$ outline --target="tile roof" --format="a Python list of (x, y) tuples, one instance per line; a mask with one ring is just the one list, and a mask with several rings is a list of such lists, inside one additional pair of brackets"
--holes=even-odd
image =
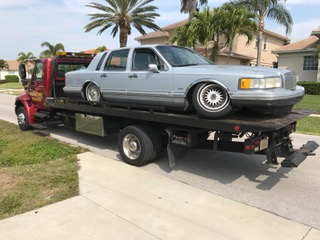
[(175, 30), (174, 29), (176, 28), (185, 25), (188, 21), (188, 19), (186, 19), (181, 21), (165, 26), (160, 30), (146, 34), (147, 35), (142, 35), (135, 38), (135, 40), (139, 41), (141, 40), (157, 38), (162, 37), (169, 37), (169, 33), (165, 31)]
[(178, 27), (183, 26), (188, 22), (188, 19), (187, 19), (180, 21), (166, 26), (161, 29), (163, 30), (172, 30)]
[(17, 60), (9, 60), (5, 61), (7, 62), (9, 66), (9, 70), (12, 70), (10, 71), (14, 70), (18, 70), (19, 69), (18, 66), (19, 64)]
[[(9, 70), (12, 71), (18, 71), (19, 69), (19, 62), (16, 60), (6, 60), (6, 62), (7, 62), (9, 66)], [(33, 68), (33, 64), (29, 62), (27, 64), (29, 69)]]
[(316, 36), (311, 36), (307, 38), (293, 43), (292, 44), (286, 45), (273, 51), (275, 53), (283, 52), (298, 51), (307, 50), (311, 48), (311, 49), (316, 47), (316, 46), (319, 42), (319, 38)]
[(159, 31), (152, 32), (145, 35), (141, 35), (141, 36), (135, 38), (135, 40), (139, 41), (142, 40), (155, 38), (164, 37), (169, 37), (169, 33), (165, 31), (163, 31), (157, 30)]

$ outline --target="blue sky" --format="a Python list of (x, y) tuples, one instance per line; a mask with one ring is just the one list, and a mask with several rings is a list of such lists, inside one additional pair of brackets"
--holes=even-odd
[[(26, 53), (30, 51), (36, 56), (39, 56), (40, 52), (44, 50), (41, 46), (42, 42), (47, 41), (52, 44), (61, 43), (64, 45), (67, 51), (79, 51), (96, 48), (103, 45), (109, 48), (117, 48), (119, 45), (118, 35), (114, 38), (110, 35), (110, 31), (106, 31), (101, 35), (97, 35), (98, 30), (93, 30), (89, 33), (85, 33), (83, 28), (89, 21), (88, 13), (97, 12), (97, 10), (84, 6), (91, 2), (95, 2), (103, 4), (104, 0), (15, 0), (0, 0), (0, 18), (1, 26), (0, 49), (0, 59), (11, 60), (16, 59), (21, 51)], [(287, 0), (285, 7), (290, 11), (294, 21), (292, 34), (288, 36), (294, 42), (308, 37), (313, 29), (320, 27), (320, 0)], [(158, 12), (161, 16), (156, 19), (156, 24), (162, 27), (187, 18), (189, 16), (180, 13), (180, 0), (154, 0), (151, 4), (159, 8)], [(285, 35), (285, 28), (274, 22), (266, 21), (266, 29)], [(133, 39), (141, 34), (134, 30), (128, 40), (128, 46), (139, 44)], [(221, 6), (226, 0), (209, 0), (208, 6), (211, 8)], [(153, 31), (146, 28), (147, 32)]]

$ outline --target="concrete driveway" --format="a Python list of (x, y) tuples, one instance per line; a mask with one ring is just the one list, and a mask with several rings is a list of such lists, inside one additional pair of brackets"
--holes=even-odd
[(191, 239), (248, 240), (268, 240), (273, 239), (282, 240), (313, 240), (320, 239), (320, 231), (315, 229), (258, 209), (225, 198), (217, 195), (142, 169), (134, 167), (89, 152), (79, 155), (81, 168), (79, 172), (80, 182), (80, 196), (20, 215), (0, 221), (0, 227), (1, 239), (20, 240), (47, 240), (66, 239), (70, 240), (93, 239), (99, 240), (158, 239), (167, 239), (180, 240)]

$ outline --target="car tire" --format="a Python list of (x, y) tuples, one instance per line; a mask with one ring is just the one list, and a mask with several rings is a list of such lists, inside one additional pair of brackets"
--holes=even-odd
[(219, 118), (226, 115), (231, 112), (232, 108), (231, 101), (226, 89), (219, 85), (214, 83), (201, 83), (203, 84), (198, 84), (194, 90), (192, 97), (193, 101), (193, 105), (195, 109), (198, 114), (204, 117), (213, 118)]
[(89, 83), (85, 88), (85, 99), (92, 102), (100, 102), (102, 98), (101, 99), (101, 94), (100, 89), (97, 85), (93, 83)]
[(123, 129), (119, 134), (118, 143), (119, 152), (124, 162), (125, 162), (131, 165), (137, 166), (141, 166), (146, 164), (151, 161), (154, 156), (155, 151), (154, 150), (154, 144), (151, 136), (148, 130), (142, 126), (128, 126)]
[(31, 129), (31, 126), (29, 124), (28, 118), (25, 108), (22, 106), (18, 108), (16, 113), (17, 117), (18, 123), (19, 128), (23, 131), (26, 131)]

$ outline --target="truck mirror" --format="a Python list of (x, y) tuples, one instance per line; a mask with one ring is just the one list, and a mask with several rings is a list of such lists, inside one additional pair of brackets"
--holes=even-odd
[(159, 73), (160, 72), (156, 64), (149, 64), (148, 67), (148, 71), (155, 73)]
[(19, 66), (19, 74), (21, 81), (23, 84), (24, 85), (28, 82), (26, 78), (27, 78), (26, 73), (26, 68), (24, 63), (20, 63)]

